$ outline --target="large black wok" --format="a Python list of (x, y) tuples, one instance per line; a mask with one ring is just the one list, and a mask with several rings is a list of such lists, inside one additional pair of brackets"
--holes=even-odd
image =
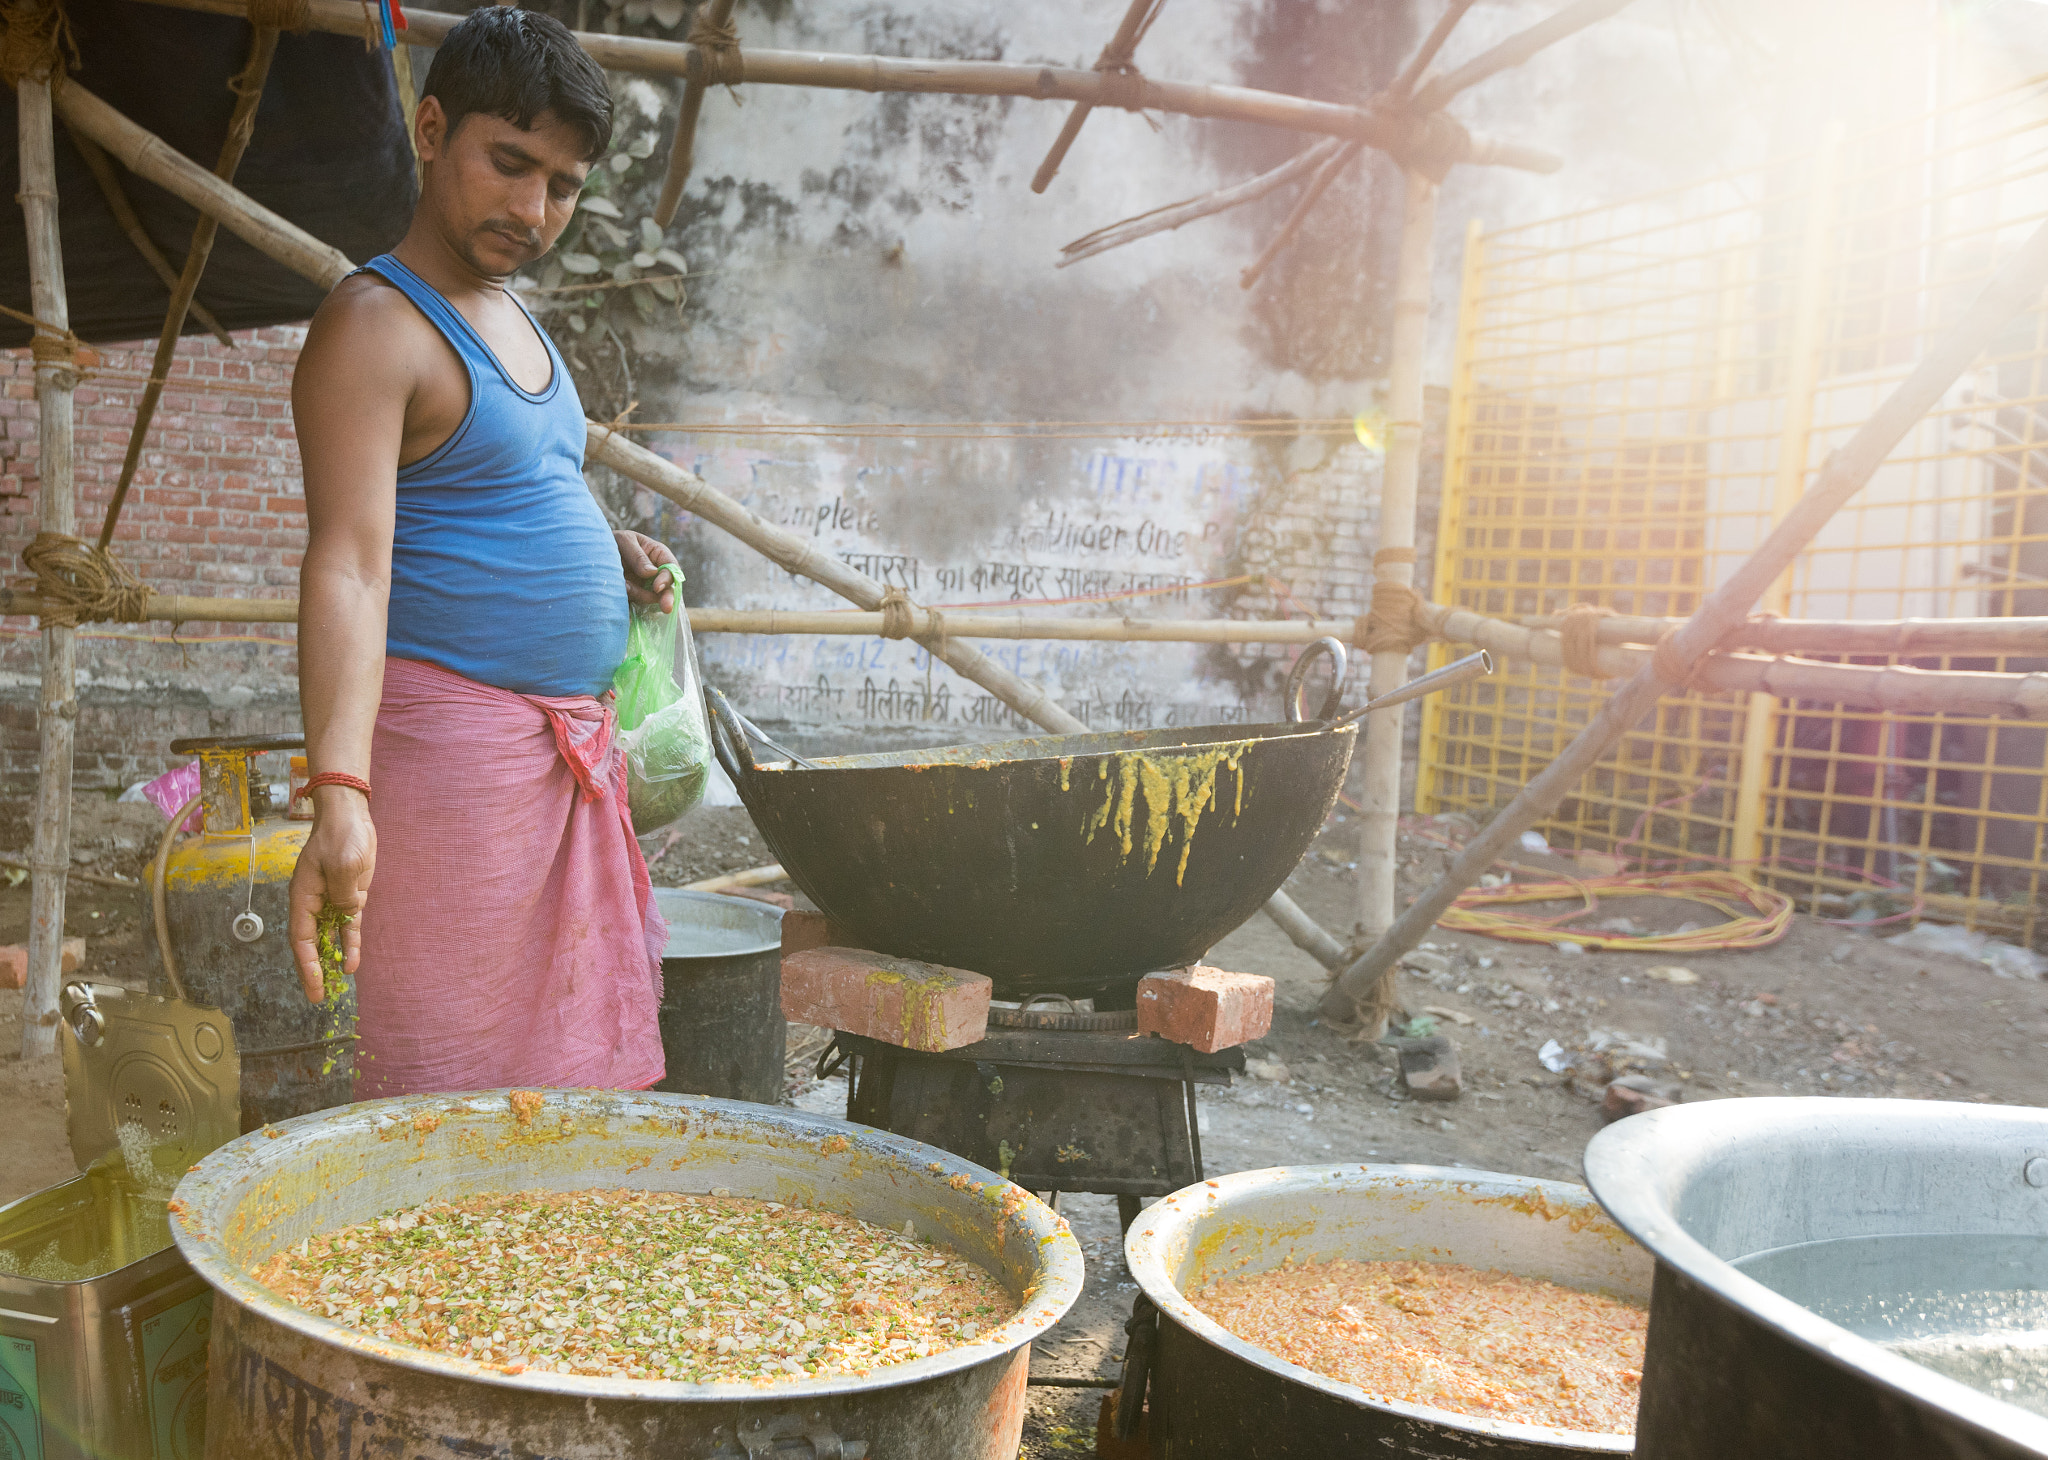
[(1056, 991), (1129, 1007), (1138, 977), (1195, 961), (1261, 907), (1297, 864), (1328, 815), (1348, 767), (1357, 727), (1322, 722), (1211, 726), (1051, 736), (909, 751), (758, 764), (729, 713), (714, 713), (713, 742), (753, 819), (794, 882), (862, 947), (980, 972), (992, 978), (998, 999)]

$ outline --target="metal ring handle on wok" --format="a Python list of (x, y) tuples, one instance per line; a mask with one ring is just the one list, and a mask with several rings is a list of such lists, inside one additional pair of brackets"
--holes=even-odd
[[(798, 768), (817, 769), (815, 764), (775, 741), (734, 708), (720, 690), (706, 685), (706, 702), (713, 724), (724, 730), (737, 757), (743, 758), (746, 771), (750, 773), (758, 768), (746, 744), (747, 739), (754, 740)], [(714, 732), (714, 749), (727, 773), (738, 784), (739, 775), (719, 746), (718, 734)]]
[(1303, 711), (1302, 698), (1307, 674), (1316, 659), (1327, 656), (1331, 662), (1331, 683), (1321, 708), (1313, 719), (1320, 722), (1332, 720), (1340, 709), (1347, 678), (1347, 651), (1342, 642), (1333, 636), (1323, 636), (1310, 643), (1297, 658), (1287, 677), (1283, 694), (1283, 713), (1289, 723), (1301, 723), (1311, 718)]

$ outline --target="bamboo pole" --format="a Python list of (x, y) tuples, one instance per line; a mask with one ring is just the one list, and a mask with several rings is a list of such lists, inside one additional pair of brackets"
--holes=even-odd
[[(1801, 646), (1788, 645), (1773, 658), (1716, 651), (1691, 682), (1705, 691), (1835, 703), (1849, 708), (1906, 713), (1949, 713), (2032, 720), (2048, 716), (2048, 673), (1965, 671), (1837, 664), (1789, 656)], [(1002, 640), (1305, 645), (1323, 636), (1352, 639), (1357, 620), (1256, 621), (1105, 618), (1033, 618), (1020, 613), (949, 613), (913, 605), (912, 622), (923, 636)], [(880, 612), (756, 610), (698, 607), (686, 609), (693, 635), (716, 633), (877, 637), (888, 629), (888, 616)], [(1464, 610), (1427, 605), (1417, 611), (1439, 641), (1473, 645), (1508, 659), (1550, 667), (1563, 667), (1562, 643), (1556, 632), (1508, 623)], [(145, 610), (147, 622), (296, 623), (297, 600), (186, 596), (149, 593)], [(1616, 644), (1599, 649), (1596, 661), (1604, 676), (1618, 678), (1634, 673), (1650, 654), (1649, 648)], [(0, 589), (0, 615), (39, 615), (42, 602), (30, 591)], [(2042, 649), (2048, 620), (1989, 620), (1990, 625), (2018, 624), (2033, 634), (2033, 648)], [(1808, 651), (1845, 652), (1807, 644)]]
[[(22, 1058), (33, 1059), (55, 1052), (67, 883), (75, 727), (75, 629), (44, 622), (38, 719), (39, 757), (30, 860), (32, 875), (27, 977), (23, 1011)], [(24, 216), (33, 314), (53, 327), (68, 331), (68, 306), (61, 248), (50, 75), (46, 73), (17, 82), (20, 201)], [(75, 359), (48, 346), (46, 336), (37, 337), (33, 375), (39, 411), (38, 463), (40, 532), (70, 536), (76, 531), (72, 392), (77, 382)]]
[(1416, 946), (1461, 892), (1472, 884), (1512, 842), (1568, 795), (1611, 745), (1652, 713), (1664, 692), (1687, 678), (1830, 519), (1863, 487), (1890, 453), (2016, 315), (2039, 304), (2048, 280), (2048, 224), (2043, 224), (2006, 262), (1959, 320), (1935, 340), (1920, 362), (1822, 468), (1818, 477), (1754, 552), (1605, 704), (1581, 733), (1468, 843), (1437, 883), (1414, 901), (1379, 941), (1338, 976), (1319, 1002), (1322, 1016), (1336, 1022), (1353, 1022), (1384, 1000), (1382, 984), (1401, 956)]
[(329, 290), (355, 267), (347, 257), (201, 167), (85, 89), (75, 80), (68, 80), (54, 98), (55, 110), (67, 125), (97, 143), (135, 175), (161, 186), (283, 266)]
[[(82, 134), (70, 131), (70, 141), (92, 173), (117, 224), (169, 293), (176, 294), (180, 273), (150, 238), (104, 151)], [(194, 300), (189, 313), (225, 347), (235, 349), (235, 341), (210, 311)]]
[(1505, 40), (1455, 70), (1428, 82), (1414, 96), (1416, 106), (1429, 110), (1440, 108), (1462, 91), (1502, 71), (1520, 65), (1544, 49), (1618, 12), (1631, 0), (1581, 0)]
[[(685, 83), (685, 92), (681, 101), (662, 187), (652, 215), (658, 227), (666, 230), (674, 219), (693, 162), (694, 138), (707, 88), (706, 78), (694, 77)], [(709, 32), (723, 31), (730, 23), (735, 0), (709, 0), (700, 23)]]
[[(1382, 476), (1378, 542), (1374, 557), (1375, 599), (1384, 583), (1397, 592), (1411, 589), (1415, 577), (1416, 505), (1423, 428), (1424, 372), (1437, 194), (1437, 183), (1417, 172), (1406, 173), (1405, 207), (1397, 271), (1387, 393), (1388, 432)], [(1394, 922), (1404, 714), (1369, 716), (1363, 731), (1358, 900), (1353, 947), (1379, 939)], [(1370, 697), (1378, 698), (1400, 688), (1407, 678), (1410, 650), (1400, 647), (1371, 654)]]
[[(169, 302), (150, 373), (139, 401), (122, 468), (99, 534), (98, 547), (104, 551), (110, 543), (140, 460), (186, 321), (220, 227), (218, 218), (202, 209), (196, 219), (181, 276)], [(256, 111), (280, 35), (275, 27), (261, 26), (254, 28), (247, 64), (230, 86), (237, 96), (214, 172), (224, 182), (232, 179), (251, 139)]]
[[(736, 83), (866, 91), (1010, 96), (1249, 122), (1313, 134), (1354, 137), (1398, 157), (1411, 153), (1453, 154), (1450, 159), (1552, 172), (1561, 164), (1553, 153), (1506, 139), (1470, 136), (1446, 117), (1385, 112), (1232, 86), (1167, 81), (1027, 63), (852, 55), (751, 49), (740, 58)], [(694, 79), (712, 78), (702, 49), (689, 43), (577, 31), (576, 39), (601, 67), (628, 73)], [(309, 0), (310, 28), (354, 37), (363, 34), (362, 10), (356, 0)], [(408, 45), (436, 46), (463, 16), (408, 8), (409, 29), (398, 35)], [(247, 0), (147, 0), (167, 7), (247, 18)]]
[[(1724, 650), (1750, 649), (1779, 654), (1820, 653), (1860, 655), (1896, 655), (1902, 657), (2048, 655), (2048, 617), (1971, 617), (1947, 619), (1849, 620), (1787, 619), (1764, 617), (1739, 624), (1717, 648)], [(1596, 635), (1601, 644), (1653, 644), (1685, 621), (1674, 618), (1609, 615), (1598, 620)], [(1555, 629), (1561, 625), (1562, 615), (1524, 616), (1519, 623), (1533, 629)]]
[[(1771, 657), (1716, 651), (1701, 662), (1689, 685), (1705, 692), (1766, 696), (1774, 700), (1808, 700), (1877, 711), (1990, 716), (2023, 719), (2048, 717), (2048, 673), (2007, 673), (1838, 664), (1780, 655)], [(1441, 640), (1480, 647), (1501, 657), (1549, 667), (1564, 667), (1562, 640), (1556, 632), (1515, 625), (1464, 610), (1429, 605), (1418, 614)], [(1598, 649), (1595, 658), (1603, 677), (1627, 678), (1653, 659), (1654, 649), (1609, 644)]]

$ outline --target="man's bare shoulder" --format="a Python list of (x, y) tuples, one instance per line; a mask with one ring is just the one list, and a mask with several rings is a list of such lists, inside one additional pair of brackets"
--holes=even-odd
[(355, 372), (369, 368), (410, 378), (424, 348), (430, 351), (438, 339), (435, 329), (400, 290), (370, 273), (356, 273), (339, 282), (320, 305), (311, 322), (300, 369), (311, 355), (316, 366), (330, 361)]

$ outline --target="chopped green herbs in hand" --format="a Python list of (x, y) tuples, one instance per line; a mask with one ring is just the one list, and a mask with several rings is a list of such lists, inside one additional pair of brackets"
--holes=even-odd
[(381, 1338), (504, 1368), (668, 1381), (771, 1383), (865, 1372), (966, 1344), (1010, 1318), (1017, 1306), (986, 1270), (923, 1241), (845, 1216), (744, 1198), (602, 1188), (575, 1192), (532, 1191), (429, 1202), (311, 1238), (278, 1254), (256, 1271), (258, 1280), (301, 1308)]
[(323, 908), (316, 919), (316, 936), (317, 950), (327, 999), (333, 999), (345, 974), (345, 959), (344, 930), (354, 921), (355, 915), (330, 905)]

